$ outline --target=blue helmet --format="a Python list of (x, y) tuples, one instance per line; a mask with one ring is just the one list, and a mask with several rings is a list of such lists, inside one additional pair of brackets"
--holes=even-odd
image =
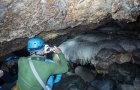
[(35, 37), (36, 38), (32, 38), (28, 40), (27, 48), (30, 53), (37, 52), (38, 52), (44, 49), (45, 43), (43, 39)]
[(8, 56), (4, 58), (5, 63), (6, 62), (14, 60), (19, 58), (19, 57), (15, 55), (10, 55), (12, 56)]

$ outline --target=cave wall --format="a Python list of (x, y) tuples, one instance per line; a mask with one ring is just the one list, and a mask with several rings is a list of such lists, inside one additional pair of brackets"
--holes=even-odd
[(119, 21), (132, 22), (136, 20), (138, 15), (140, 14), (140, 1), (138, 0), (1, 0), (0, 3), (0, 42), (9, 41), (17, 38), (21, 38), (30, 37), (38, 34), (42, 31), (48, 31), (64, 29), (70, 27), (74, 27), (80, 25), (84, 25), (92, 23), (99, 23), (104, 19), (109, 17)]
[(76, 34), (84, 32), (87, 32), (107, 23), (111, 21), (112, 19), (121, 22), (126, 22), (124, 23), (118, 23), (124, 30), (127, 26), (127, 28), (134, 29), (133, 27), (139, 26), (139, 24), (136, 24), (130, 25), (126, 23), (131, 22), (135, 22), (140, 13), (140, 1), (138, 0), (0, 0), (0, 53), (0, 57), (15, 51), (18, 50), (25, 48), (28, 37), (38, 36), (48, 41), (48, 40), (52, 40), (61, 36), (67, 35), (72, 33)]

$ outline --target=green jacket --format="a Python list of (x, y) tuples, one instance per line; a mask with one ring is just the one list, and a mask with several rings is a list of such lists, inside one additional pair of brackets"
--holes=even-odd
[[(30, 65), (29, 67), (28, 57), (24, 57), (20, 58), (20, 59), (18, 63), (18, 66), (19, 70), (18, 75), (17, 86), (18, 90), (42, 90), (42, 87), (36, 79), (31, 70)], [(36, 70), (43, 81), (45, 83), (46, 83), (49, 76), (53, 74), (64, 73), (68, 71), (68, 65), (66, 60), (63, 54), (61, 53), (59, 54), (58, 55), (60, 59), (60, 62), (58, 63), (46, 62), (42, 61), (32, 60), (34, 65), (36, 69)], [(32, 57), (31, 55), (30, 57)], [(41, 57), (43, 57), (42, 55)]]

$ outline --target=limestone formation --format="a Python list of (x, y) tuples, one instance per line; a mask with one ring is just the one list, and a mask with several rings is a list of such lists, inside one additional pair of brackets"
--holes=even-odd
[(109, 65), (115, 63), (121, 64), (127, 62), (138, 63), (136, 62), (135, 62), (133, 56), (135, 56), (135, 50), (139, 50), (139, 51), (136, 52), (140, 52), (140, 47), (139, 48), (140, 40), (136, 40), (129, 37), (124, 36), (120, 35), (112, 34), (103, 34), (100, 32), (96, 32), (92, 34), (87, 34), (77, 36), (74, 38), (68, 40), (63, 43), (59, 46), (62, 51), (67, 59), (69, 61), (74, 63), (78, 63), (82, 65), (89, 64), (94, 65), (98, 73), (108, 73)]

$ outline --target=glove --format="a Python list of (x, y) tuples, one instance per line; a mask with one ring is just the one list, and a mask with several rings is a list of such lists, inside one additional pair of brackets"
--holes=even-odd
[(55, 79), (54, 82), (54, 83), (58, 83), (61, 79), (62, 78), (62, 74), (57, 74)]
[(51, 75), (48, 80), (47, 83), (47, 84), (51, 89), (53, 87), (54, 83), (54, 77), (55, 76)]

